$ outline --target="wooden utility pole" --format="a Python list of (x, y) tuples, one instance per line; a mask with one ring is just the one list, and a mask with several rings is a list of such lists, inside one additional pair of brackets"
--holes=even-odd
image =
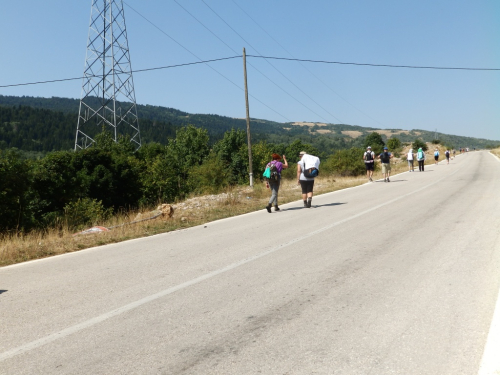
[(249, 164), (249, 171), (250, 187), (253, 187), (253, 177), (252, 154), (251, 144), (250, 123), (249, 109), (248, 94), (247, 77), (246, 62), (246, 52), (244, 47), (243, 50), (243, 57), (244, 79), (245, 90), (246, 112), (247, 135), (248, 150)]

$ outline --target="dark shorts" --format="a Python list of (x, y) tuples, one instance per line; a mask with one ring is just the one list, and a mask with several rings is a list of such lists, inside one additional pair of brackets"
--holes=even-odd
[(310, 180), (304, 181), (306, 180), (300, 180), (300, 184), (302, 189), (302, 194), (305, 194), (313, 192), (314, 180)]
[(365, 163), (366, 170), (369, 171), (367, 170), (373, 171), (374, 169), (374, 163)]
[(437, 161), (439, 158), (439, 156), (434, 156), (434, 159)]

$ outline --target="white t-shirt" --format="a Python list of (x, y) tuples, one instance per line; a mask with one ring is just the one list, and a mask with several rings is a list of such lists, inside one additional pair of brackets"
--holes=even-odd
[(301, 170), (300, 179), (299, 177), (300, 180), (305, 181), (314, 180), (314, 178), (311, 178), (305, 177), (303, 171), (306, 169), (314, 167), (318, 169), (319, 171), (320, 159), (317, 157), (312, 155), (306, 154), (305, 154), (297, 164), (300, 165)]
[[(373, 151), (366, 151), (363, 156), (363, 158), (366, 164), (367, 163), (374, 163), (374, 161), (375, 155)], [(370, 153), (372, 157), (371, 160), (367, 161), (366, 159), (366, 155), (369, 153)]]
[(413, 159), (413, 152), (408, 152), (407, 159), (408, 161), (412, 161)]

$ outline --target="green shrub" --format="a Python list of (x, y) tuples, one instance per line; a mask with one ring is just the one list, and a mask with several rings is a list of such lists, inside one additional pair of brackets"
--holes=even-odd
[(218, 158), (215, 153), (211, 153), (202, 165), (194, 167), (189, 171), (188, 184), (192, 192), (201, 194), (205, 193), (212, 194), (216, 194), (230, 185), (230, 178), (231, 172), (228, 166)]
[(248, 153), (246, 131), (233, 129), (225, 133), (223, 138), (214, 145), (213, 150), (216, 153), (223, 164), (228, 166), (230, 173), (229, 177), (231, 185), (248, 181)]
[(30, 207), (31, 168), (29, 162), (21, 158), (21, 153), (15, 150), (5, 151), (0, 150), (0, 231), (18, 229), (29, 228), (32, 224), (32, 207)]
[(402, 144), (399, 138), (392, 136), (387, 142), (387, 146), (392, 153), (395, 157), (400, 157), (400, 156), (402, 149)]
[(337, 174), (341, 176), (356, 176), (364, 174), (366, 170), (363, 159), (364, 150), (357, 148), (350, 148), (352, 149), (338, 151), (328, 158), (325, 162), (320, 165), (320, 170), (329, 173)]
[(298, 162), (300, 159), (299, 154), (302, 150), (312, 155), (319, 156), (320, 151), (311, 145), (303, 143), (299, 140), (296, 140), (290, 144), (286, 149), (286, 155), (288, 162), (293, 164)]
[(391, 151), (395, 151), (401, 148), (402, 146), (402, 144), (399, 138), (393, 137), (391, 137), (387, 142), (387, 146)]
[(68, 203), (64, 208), (64, 219), (69, 229), (76, 229), (84, 225), (95, 225), (105, 220), (111, 216), (113, 211), (111, 208), (105, 209), (101, 201), (98, 201), (94, 199), (87, 198), (83, 198), (76, 201)]
[[(252, 167), (253, 169), (254, 183), (263, 179), (262, 175), (264, 171), (266, 166), (272, 159), (272, 154), (277, 153), (281, 155), (274, 145), (270, 145), (265, 141), (261, 141), (257, 143), (252, 145)], [(244, 146), (241, 150), (240, 155), (242, 157), (246, 156), (248, 162), (248, 147)], [(248, 177), (248, 166), (246, 170)], [(247, 161), (245, 165), (249, 165)], [(249, 180), (247, 179), (245, 182)], [(283, 160), (280, 161), (283, 162)]]
[(287, 180), (296, 179), (297, 169), (297, 164), (295, 163), (290, 163), (289, 161), (289, 165), (287, 169), (283, 169), (283, 170), (281, 174), (282, 178), (287, 179)]
[(412, 146), (413, 150), (417, 150), (420, 148), (422, 148), (423, 151), (427, 151), (428, 149), (427, 144), (423, 141), (420, 139), (416, 139), (412, 144)]
[(375, 132), (371, 132), (373, 133), (368, 134), (365, 139), (363, 143), (363, 147), (365, 151), (368, 146), (371, 146), (372, 150), (375, 154), (376, 155), (378, 155), (383, 152), (383, 148), (385, 144), (382, 137), (379, 133)]
[(172, 166), (170, 155), (167, 151), (165, 154), (161, 154), (150, 160), (145, 163), (140, 177), (142, 198), (139, 202), (143, 205), (148, 205), (155, 204), (159, 202), (172, 202), (179, 197), (179, 176), (176, 171)]

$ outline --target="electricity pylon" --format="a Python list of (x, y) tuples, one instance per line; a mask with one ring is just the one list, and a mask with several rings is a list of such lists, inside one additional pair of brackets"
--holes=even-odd
[(91, 13), (83, 81), (75, 143), (75, 150), (89, 148), (95, 141), (95, 136), (104, 130), (111, 131), (113, 139), (116, 143), (119, 135), (128, 136), (138, 149), (141, 145), (140, 134), (130, 56), (122, 0), (92, 0)]

